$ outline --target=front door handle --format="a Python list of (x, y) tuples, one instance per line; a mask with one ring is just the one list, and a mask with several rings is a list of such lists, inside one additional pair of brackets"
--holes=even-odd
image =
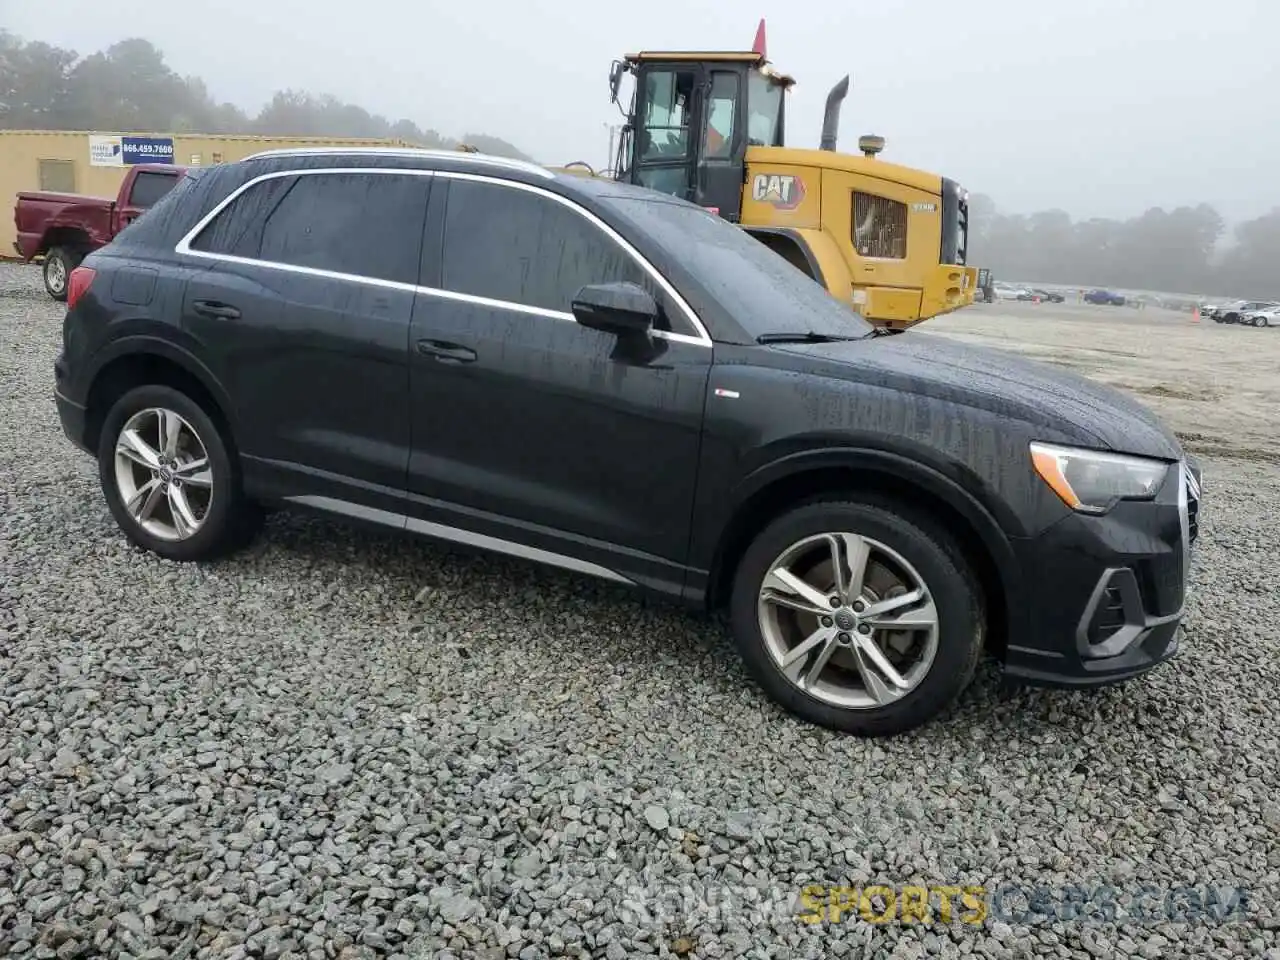
[(417, 340), (417, 349), (419, 353), (433, 358), (441, 362), (452, 363), (468, 363), (477, 360), (477, 355), (474, 350), (456, 343), (427, 339)]
[(192, 308), (196, 313), (206, 317), (217, 319), (238, 319), (241, 315), (239, 308), (217, 301), (199, 299), (192, 302)]

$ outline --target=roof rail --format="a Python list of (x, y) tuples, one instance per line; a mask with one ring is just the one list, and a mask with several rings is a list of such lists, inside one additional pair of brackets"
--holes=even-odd
[(424, 159), (449, 160), (466, 164), (487, 165), (525, 172), (547, 179), (555, 179), (555, 174), (546, 168), (532, 162), (482, 153), (436, 149), (395, 147), (369, 147), (311, 146), (309, 147), (280, 148), (259, 152), (243, 158), (244, 161), (268, 158), (325, 155), (341, 155), (382, 156)]

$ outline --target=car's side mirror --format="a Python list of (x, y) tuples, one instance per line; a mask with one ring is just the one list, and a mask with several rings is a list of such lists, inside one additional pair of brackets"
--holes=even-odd
[(659, 316), (659, 307), (653, 296), (637, 284), (630, 282), (613, 282), (611, 283), (586, 285), (578, 291), (571, 303), (572, 312), (578, 323), (590, 328), (619, 335), (646, 336), (651, 332)]

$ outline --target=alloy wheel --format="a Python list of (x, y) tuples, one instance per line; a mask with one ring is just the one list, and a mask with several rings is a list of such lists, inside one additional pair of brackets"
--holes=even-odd
[(67, 274), (65, 262), (60, 256), (50, 256), (46, 262), (44, 268), (46, 282), (50, 290), (59, 294), (65, 287), (67, 282)]
[(908, 561), (884, 543), (853, 533), (835, 532), (808, 537), (785, 549), (769, 566), (758, 595), (757, 611), (759, 626), (768, 651), (776, 666), (792, 684), (825, 703), (844, 709), (874, 710), (895, 702), (915, 689), (927, 676), (938, 650), (939, 616), (926, 582)]
[(189, 422), (176, 412), (161, 408), (146, 408), (131, 416), (117, 436), (115, 452), (115, 475), (118, 492), (127, 513), (145, 532), (159, 539), (172, 542), (188, 539), (199, 531), (208, 515), (213, 495), (213, 475), (204, 443)]

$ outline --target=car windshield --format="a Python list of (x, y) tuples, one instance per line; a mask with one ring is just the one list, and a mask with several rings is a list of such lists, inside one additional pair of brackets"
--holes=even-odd
[(740, 228), (701, 208), (683, 203), (615, 194), (601, 199), (670, 252), (672, 257), (692, 272), (752, 337), (768, 334), (814, 334), (838, 337), (855, 337), (870, 334), (874, 328), (848, 305), (837, 300), (815, 281)]

